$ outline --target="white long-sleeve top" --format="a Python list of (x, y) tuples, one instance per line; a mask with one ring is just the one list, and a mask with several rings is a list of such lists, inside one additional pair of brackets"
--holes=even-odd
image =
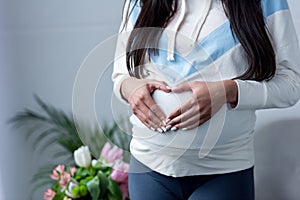
[[(294, 105), (300, 97), (300, 58), (298, 41), (289, 9), (287, 0), (262, 0), (261, 4), (270, 36), (276, 55), (276, 75), (269, 81), (259, 81), (236, 80), (238, 87), (238, 105), (233, 109), (225, 105), (208, 121), (197, 128), (187, 131), (171, 131), (163, 134), (150, 130), (132, 113), (130, 120), (133, 125), (133, 138), (130, 145), (131, 152), (135, 158), (150, 168), (163, 174), (176, 177), (180, 176), (224, 173), (236, 171), (248, 168), (254, 165), (253, 144), (253, 131), (256, 118), (255, 113), (256, 109), (277, 108), (282, 108)], [(171, 88), (184, 81), (217, 81), (231, 79), (243, 73), (248, 68), (244, 50), (241, 45), (232, 35), (229, 22), (225, 14), (220, 0), (181, 0), (176, 14), (163, 32), (159, 45), (159, 54), (150, 56), (151, 62), (143, 67), (143, 78), (160, 80), (165, 81)], [(135, 6), (128, 0), (125, 5), (123, 20), (117, 45), (112, 79), (114, 83), (114, 92), (120, 101), (127, 104), (120, 94), (120, 86), (123, 80), (129, 76), (126, 65), (126, 46), (127, 40), (140, 11), (140, 3)], [(180, 93), (167, 93), (157, 90), (153, 94), (153, 98), (167, 115), (192, 94), (188, 92)], [(131, 12), (127, 25), (123, 28), (127, 11)]]

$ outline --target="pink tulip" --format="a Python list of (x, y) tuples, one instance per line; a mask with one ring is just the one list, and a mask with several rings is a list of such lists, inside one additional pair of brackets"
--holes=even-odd
[(76, 171), (76, 167), (71, 167), (70, 170), (70, 175), (73, 177)]
[(49, 188), (46, 192), (45, 191), (43, 198), (44, 196), (44, 200), (52, 200), (56, 194), (53, 190)]
[(128, 176), (129, 164), (121, 161), (117, 162), (116, 163), (114, 166), (110, 176), (111, 176), (111, 179), (119, 183), (127, 182), (128, 178)]
[(127, 183), (123, 183), (119, 184), (119, 187), (122, 193), (122, 200), (124, 200), (129, 197), (128, 187), (128, 183), (126, 182)]
[(60, 174), (60, 178), (59, 183), (60, 187), (63, 188), (67, 187), (69, 182), (71, 179), (71, 175), (66, 172), (62, 172), (64, 173)]
[(101, 158), (102, 157), (106, 160), (112, 163), (118, 160), (124, 159), (123, 158), (123, 152), (121, 148), (120, 150), (117, 146), (113, 146), (111, 149), (111, 145), (107, 142), (103, 147), (101, 154)]

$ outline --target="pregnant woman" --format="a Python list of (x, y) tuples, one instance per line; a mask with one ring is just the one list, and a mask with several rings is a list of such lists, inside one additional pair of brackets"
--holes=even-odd
[(254, 190), (253, 169), (254, 165), (253, 144), (253, 131), (256, 119), (255, 111), (259, 109), (288, 107), (294, 105), (300, 97), (300, 60), (298, 42), (288, 5), (286, 0), (131, 0), (127, 0), (124, 6), (123, 19), (118, 40), (112, 78), (114, 82), (114, 92), (118, 99), (131, 107), (133, 113), (130, 118), (133, 128), (133, 137), (130, 145), (131, 157), (129, 180), (129, 191), (131, 200), (171, 200), (175, 199), (204, 200), (254, 200)]

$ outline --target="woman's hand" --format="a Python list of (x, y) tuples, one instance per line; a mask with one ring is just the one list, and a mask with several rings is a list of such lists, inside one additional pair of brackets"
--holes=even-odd
[(179, 129), (186, 130), (192, 129), (197, 127), (209, 120), (225, 103), (230, 103), (233, 108), (237, 102), (237, 96), (238, 91), (237, 86), (235, 82), (231, 80), (224, 80), (226, 81), (210, 82), (204, 82), (198, 81), (192, 82), (188, 82), (180, 84), (175, 88), (171, 91), (178, 93), (186, 91), (192, 91), (193, 96), (167, 116), (167, 125), (168, 129), (175, 130)]
[(132, 111), (148, 128), (162, 132), (166, 131), (165, 127), (165, 123), (166, 117), (162, 110), (160, 108), (154, 101), (151, 95), (154, 91), (158, 89), (167, 92), (171, 92), (171, 89), (167, 87), (167, 85), (165, 82), (147, 79), (139, 79), (131, 77), (124, 80), (121, 85), (121, 92), (124, 98), (127, 100), (131, 107)]

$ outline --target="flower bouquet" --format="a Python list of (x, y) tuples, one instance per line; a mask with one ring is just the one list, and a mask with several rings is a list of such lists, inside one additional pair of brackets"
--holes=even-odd
[(105, 143), (101, 152), (100, 159), (92, 159), (88, 146), (83, 146), (74, 151), (74, 159), (77, 166), (69, 166), (59, 165), (55, 168), (50, 176), (54, 180), (54, 184), (44, 194), (44, 200), (71, 200), (75, 199), (82, 200), (118, 200), (122, 199), (124, 200), (129, 199), (128, 190), (128, 174), (129, 164), (123, 161), (123, 151), (116, 146), (112, 146), (108, 143)]
[[(47, 150), (52, 149), (47, 154), (48, 158), (46, 163), (41, 165), (32, 177), (30, 186), (31, 190), (28, 199), (38, 199), (41, 195), (39, 194), (35, 197), (36, 192), (45, 191), (44, 186), (51, 187), (44, 194), (44, 199), (64, 200), (73, 199), (83, 200), (88, 199), (117, 199), (128, 199), (127, 182), (127, 174), (128, 164), (123, 161), (128, 159), (129, 145), (131, 138), (130, 134), (131, 126), (127, 118), (122, 119), (112, 123), (103, 122), (101, 129), (97, 124), (93, 127), (82, 122), (75, 120), (72, 113), (68, 113), (45, 102), (36, 95), (34, 96), (39, 108), (38, 110), (26, 109), (15, 114), (9, 121), (15, 128), (20, 130), (26, 136), (26, 140), (30, 141), (30, 146), (34, 147), (33, 151), (41, 155)], [(116, 144), (120, 149), (107, 143), (106, 141)], [(89, 144), (89, 148), (85, 147), (80, 149), (85, 144)], [(91, 151), (96, 159), (92, 160)], [(65, 165), (59, 165), (55, 168), (58, 162)], [(51, 179), (48, 177), (52, 170)], [(125, 149), (124, 153), (121, 149)], [(38, 160), (37, 164), (41, 164)]]

